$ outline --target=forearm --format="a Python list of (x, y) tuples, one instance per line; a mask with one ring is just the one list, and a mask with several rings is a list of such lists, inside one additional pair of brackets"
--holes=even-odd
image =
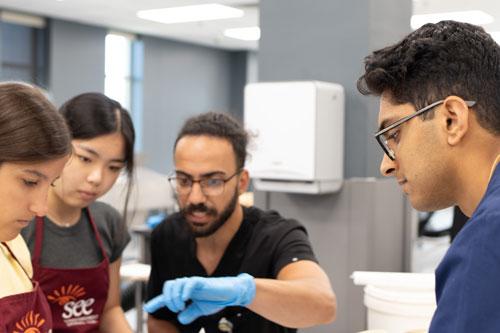
[(121, 257), (117, 260), (109, 265), (109, 271), (110, 280), (107, 298), (103, 313), (100, 322), (100, 332), (111, 333), (119, 332), (132, 333), (132, 330), (127, 321), (120, 305), (120, 287), (119, 289), (120, 281), (119, 270), (121, 263)]
[[(171, 312), (178, 313), (177, 319), (180, 323), (188, 324), (200, 317), (213, 314), (228, 306), (245, 306), (257, 314), (283, 326), (297, 328), (307, 327), (330, 322), (334, 320), (336, 311), (336, 300), (326, 273), (314, 261), (302, 260), (287, 265), (280, 270), (276, 279), (263, 279), (255, 278), (246, 273), (242, 273), (237, 276), (208, 278), (200, 277), (181, 278), (166, 281), (163, 287), (163, 293), (155, 297), (146, 303), (145, 308), (148, 313), (153, 313), (166, 306)], [(192, 302), (187, 305), (187, 299)]]
[(336, 314), (336, 299), (326, 275), (321, 274), (309, 277), (304, 276), (299, 279), (255, 279), (256, 287), (256, 295), (253, 301), (248, 307), (252, 311), (274, 322), (286, 327), (301, 328), (332, 322), (335, 318)]
[(99, 327), (99, 331), (102, 333), (113, 333), (118, 332), (131, 333), (133, 332), (126, 319), (122, 309), (120, 306), (114, 306), (107, 309), (102, 315)]
[(147, 323), (149, 333), (179, 333), (179, 332), (175, 326), (169, 322), (164, 320), (160, 320), (155, 318), (150, 315), (149, 314)]

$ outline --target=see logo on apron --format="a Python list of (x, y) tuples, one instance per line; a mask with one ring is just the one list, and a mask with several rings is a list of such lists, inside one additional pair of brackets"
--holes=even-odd
[(99, 314), (94, 314), (94, 310), (92, 307), (95, 302), (95, 298), (90, 298), (86, 299), (82, 298), (86, 293), (84, 288), (78, 285), (74, 285), (70, 284), (69, 286), (63, 286), (58, 290), (54, 290), (52, 294), (47, 296), (47, 299), (52, 303), (54, 303), (64, 308), (61, 316), (68, 327), (79, 325), (91, 325), (98, 324)]
[(35, 247), (33, 261), (34, 277), (38, 280), (50, 303), (54, 325), (54, 331), (60, 333), (71, 333), (98, 332), (100, 317), (103, 312), (107, 298), (109, 285), (109, 261), (96, 226), (89, 210), (84, 209), (91, 225), (102, 254), (103, 259), (98, 266), (86, 268), (50, 268), (41, 266), (41, 257), (43, 238), (43, 218), (36, 218)]
[(33, 284), (33, 291), (19, 294), (10, 295), (0, 299), (0, 332), (4, 333), (50, 333), (52, 326), (52, 319), (49, 305), (38, 283), (31, 279), (7, 244), (2, 242), (2, 244), (26, 274)]

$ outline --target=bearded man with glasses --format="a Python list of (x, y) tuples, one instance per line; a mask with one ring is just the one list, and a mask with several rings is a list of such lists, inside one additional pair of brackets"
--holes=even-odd
[(451, 21), (443, 21), (436, 24), (427, 24), (410, 34), (400, 42), (374, 52), (365, 59), (365, 72), (358, 82), (360, 93), (380, 96), (379, 129), (375, 136), (384, 153), (380, 168), (382, 175), (395, 178), (415, 209), (423, 211), (433, 211), (457, 204), (470, 219), (456, 237), (436, 271), (436, 288), (437, 308), (431, 323), (429, 333), (500, 332), (500, 165), (500, 47), (482, 27)]
[(247, 153), (248, 134), (236, 120), (224, 113), (205, 113), (187, 120), (177, 137), (174, 149), (175, 172), (168, 178), (177, 196), (180, 212), (170, 216), (153, 230), (151, 241), (151, 255), (152, 267), (148, 290), (149, 301), (144, 308), (149, 313), (148, 328), (150, 333), (192, 332), (197, 333), (203, 328), (205, 332), (289, 333), (301, 328), (330, 322), (335, 318), (336, 302), (328, 277), (318, 264), (303, 226), (295, 220), (282, 218), (277, 212), (261, 210), (255, 207), (245, 208), (239, 204), (239, 195), (246, 191), (250, 177), (244, 166)]

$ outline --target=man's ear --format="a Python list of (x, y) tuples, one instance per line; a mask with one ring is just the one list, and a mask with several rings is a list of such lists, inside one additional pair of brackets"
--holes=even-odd
[(444, 101), (442, 110), (443, 110), (442, 116), (443, 121), (442, 125), (447, 135), (447, 141), (449, 145), (454, 146), (460, 143), (460, 142), (467, 132), (469, 128), (469, 121), (471, 117), (470, 108), (466, 102), (462, 98), (455, 96), (449, 96)]
[(248, 171), (245, 169), (244, 168), (241, 172), (239, 179), (238, 189), (239, 191), (239, 195), (240, 195), (246, 192), (248, 188), (250, 179)]

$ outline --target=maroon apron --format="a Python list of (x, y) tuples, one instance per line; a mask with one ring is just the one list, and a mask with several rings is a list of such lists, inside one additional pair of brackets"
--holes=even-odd
[(49, 305), (38, 283), (32, 280), (6, 243), (2, 242), (14, 259), (17, 262), (33, 284), (33, 291), (17, 294), (7, 296), (0, 299), (0, 333), (44, 333), (51, 332), (52, 324), (51, 314)]
[(99, 233), (88, 208), (85, 210), (104, 258), (98, 266), (89, 268), (54, 268), (42, 267), (40, 263), (41, 257), (43, 237), (43, 219), (38, 216), (36, 220), (35, 249), (33, 259), (34, 279), (38, 281), (49, 302), (52, 312), (55, 333), (71, 333), (98, 332), (100, 320), (107, 298), (109, 286), (109, 261), (104, 249)]

